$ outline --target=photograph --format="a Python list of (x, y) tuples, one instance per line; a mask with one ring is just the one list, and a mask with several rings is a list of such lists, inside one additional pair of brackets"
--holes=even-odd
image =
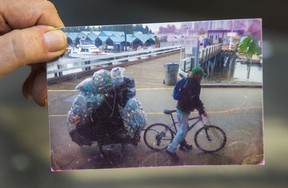
[(51, 171), (98, 169), (160, 167), (223, 165), (265, 165), (264, 153), (263, 75), (263, 50), (262, 19), (258, 18), (244, 19), (211, 20), (195, 21), (127, 24), (119, 25), (99, 25), (66, 27), (60, 28), (67, 36), (67, 48), (65, 54), (47, 63), (48, 115), (50, 139)]

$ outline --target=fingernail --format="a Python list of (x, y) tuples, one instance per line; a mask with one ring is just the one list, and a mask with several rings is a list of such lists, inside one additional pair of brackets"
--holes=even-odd
[(53, 31), (46, 32), (44, 36), (46, 46), (49, 52), (55, 52), (63, 50), (66, 46), (66, 39), (62, 31), (58, 30), (51, 30)]

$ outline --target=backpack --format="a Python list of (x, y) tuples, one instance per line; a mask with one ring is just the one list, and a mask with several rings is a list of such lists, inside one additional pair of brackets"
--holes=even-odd
[(173, 96), (174, 100), (180, 100), (180, 99), (182, 96), (182, 92), (181, 92), (187, 80), (187, 78), (183, 78), (175, 84), (173, 91)]

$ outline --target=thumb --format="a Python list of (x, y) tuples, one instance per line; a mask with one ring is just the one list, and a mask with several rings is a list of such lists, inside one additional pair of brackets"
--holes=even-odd
[(30, 28), (19, 30), (14, 30), (4, 35), (0, 36), (0, 44), (1, 48), (0, 57), (0, 78), (20, 67), (25, 65), (38, 63), (45, 62), (51, 60), (64, 53), (66, 48), (67, 42), (65, 35), (63, 32), (52, 27), (46, 26), (35, 26)]

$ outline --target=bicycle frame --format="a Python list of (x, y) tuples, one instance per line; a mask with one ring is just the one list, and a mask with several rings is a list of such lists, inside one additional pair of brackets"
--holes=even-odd
[[(197, 119), (193, 124), (189, 125), (188, 130), (189, 131), (196, 125), (201, 121), (202, 121), (202, 117), (200, 116), (195, 116), (197, 117), (192, 117), (188, 119), (188, 123), (189, 122), (193, 120)], [(172, 120), (172, 125), (169, 126), (174, 134), (176, 134), (178, 130), (176, 126), (176, 124), (180, 123), (177, 121), (176, 122), (173, 116), (173, 113), (170, 114), (169, 114)], [(174, 127), (174, 130), (171, 128)]]
[[(188, 128), (187, 133), (193, 128), (201, 121), (201, 125), (198, 130), (198, 125), (194, 137), (194, 141), (197, 147), (201, 150), (205, 152), (216, 152), (223, 148), (226, 143), (227, 139), (225, 132), (219, 127), (214, 125), (208, 124), (208, 118), (207, 120), (200, 115), (195, 117), (188, 117)], [(168, 124), (159, 123), (155, 123), (151, 125), (145, 130), (144, 135), (144, 140), (147, 146), (153, 150), (160, 151), (166, 149), (168, 145), (173, 139), (177, 133), (179, 128), (175, 125), (180, 123), (175, 120), (173, 113), (177, 110), (164, 110), (164, 114), (170, 115), (172, 123)]]

